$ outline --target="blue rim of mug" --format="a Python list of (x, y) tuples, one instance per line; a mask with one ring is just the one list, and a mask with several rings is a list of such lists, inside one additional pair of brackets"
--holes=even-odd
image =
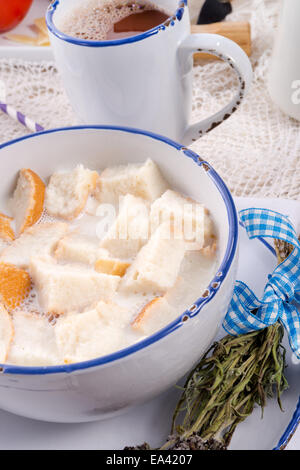
[[(156, 34), (160, 31), (166, 30), (167, 27), (166, 22), (159, 25), (145, 32), (132, 36), (126, 38), (113, 40), (103, 41), (93, 41), (76, 38), (68, 35), (59, 30), (55, 25), (53, 20), (53, 16), (55, 12), (61, 1), (62, 0), (56, 0), (51, 4), (50, 4), (46, 12), (46, 23), (48, 28), (50, 32), (60, 39), (73, 44), (78, 45), (90, 47), (104, 47), (113, 46), (132, 43), (145, 39), (152, 36)], [(174, 15), (169, 17), (167, 21), (169, 26), (174, 26), (176, 21), (180, 21), (182, 19), (185, 9), (187, 5), (187, 0), (179, 0), (178, 6), (176, 11)]]
[(43, 366), (35, 367), (0, 364), (1, 373), (9, 374), (28, 375), (40, 375), (62, 373), (69, 373), (103, 365), (126, 357), (151, 345), (184, 325), (185, 321), (193, 318), (199, 314), (203, 307), (208, 302), (214, 297), (220, 288), (231, 266), (237, 250), (238, 234), (238, 220), (235, 205), (228, 189), (224, 182), (211, 165), (192, 151), (166, 137), (139, 129), (115, 126), (79, 126), (53, 129), (39, 132), (16, 139), (0, 145), (0, 151), (4, 148), (25, 140), (38, 138), (42, 135), (60, 132), (64, 132), (80, 130), (105, 130), (122, 132), (143, 135), (152, 139), (160, 141), (174, 148), (179, 151), (185, 156), (192, 159), (196, 164), (204, 169), (213, 182), (224, 202), (228, 220), (229, 231), (227, 244), (224, 256), (216, 273), (209, 285), (202, 295), (191, 307), (180, 315), (172, 322), (162, 329), (150, 336), (128, 347), (105, 356), (82, 362), (52, 366)]

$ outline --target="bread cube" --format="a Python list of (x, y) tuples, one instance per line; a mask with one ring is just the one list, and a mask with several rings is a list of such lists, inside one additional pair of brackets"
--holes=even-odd
[(15, 311), (13, 315), (13, 324), (15, 333), (13, 341), (11, 345), (7, 359), (7, 363), (25, 366), (49, 366), (58, 364), (61, 362), (56, 344), (53, 325), (49, 323), (48, 319), (37, 314), (20, 311)]
[(102, 300), (109, 300), (116, 290), (121, 278), (118, 276), (114, 276), (95, 272), (92, 268), (70, 265), (59, 265), (50, 258), (44, 257), (32, 258), (29, 269), (30, 273), (38, 294), (38, 298), (42, 309), (48, 313), (63, 314), (74, 311), (81, 311), (87, 308), (95, 302)]
[(7, 359), (9, 350), (10, 349), (14, 334), (14, 330), (13, 325), (12, 318), (5, 308), (4, 305), (0, 304), (0, 363), (5, 363)]
[(181, 265), (179, 275), (173, 287), (167, 291), (164, 297), (169, 304), (174, 307), (180, 312), (183, 312), (191, 307), (197, 300), (204, 293), (215, 274), (217, 267), (215, 263), (202, 252), (207, 249), (205, 247), (204, 249), (195, 251), (186, 251), (185, 256)]
[(59, 261), (66, 262), (81, 263), (95, 266), (94, 265), (100, 257), (105, 258), (109, 256), (107, 250), (99, 248), (99, 242), (97, 239), (89, 238), (80, 234), (76, 233), (70, 233), (60, 240), (57, 246), (54, 254), (55, 258)]
[(119, 196), (129, 194), (152, 201), (159, 197), (169, 186), (161, 174), (159, 168), (151, 159), (147, 159), (145, 163), (139, 164), (132, 164), (116, 166), (107, 168), (101, 173), (99, 183), (97, 194), (98, 201), (115, 204), (118, 203)]
[(105, 324), (122, 328), (130, 324), (132, 316), (131, 309), (123, 307), (113, 302), (109, 301), (103, 302), (105, 301), (101, 301), (96, 305), (96, 309), (100, 317)]
[(68, 232), (68, 225), (59, 221), (58, 223), (51, 223), (39, 224), (29, 228), (17, 239), (4, 249), (0, 257), (1, 262), (12, 264), (20, 268), (28, 269), (32, 257), (51, 255), (58, 242)]
[(121, 199), (119, 214), (103, 238), (100, 243), (100, 247), (108, 250), (111, 256), (118, 258), (129, 259), (135, 257), (138, 252), (147, 241), (149, 236), (149, 208), (147, 203), (142, 199), (129, 194)]
[(175, 320), (179, 315), (176, 311), (176, 309), (169, 304), (164, 297), (156, 297), (147, 304), (141, 311), (135, 319), (132, 324), (132, 328), (142, 334), (147, 336), (152, 334), (163, 328), (168, 324)]
[(95, 266), (95, 270), (98, 272), (107, 274), (116, 275), (122, 277), (124, 276), (127, 270), (130, 265), (130, 263), (122, 261), (117, 259), (107, 258), (101, 258), (96, 261)]
[(54, 173), (51, 177), (48, 185), (46, 189), (45, 206), (46, 210), (51, 216), (65, 218), (63, 219), (71, 220), (77, 217), (83, 210), (86, 204), (88, 197), (95, 188), (99, 176), (97, 172), (84, 168), (83, 165), (78, 165), (73, 171), (64, 173)]
[(178, 275), (179, 269), (185, 253), (185, 242), (181, 239), (175, 239), (167, 224), (161, 224), (152, 236), (149, 241), (140, 251), (130, 267), (127, 271), (121, 283), (120, 290), (131, 292), (147, 292), (162, 293), (172, 287)]
[(65, 364), (84, 361), (111, 353), (120, 348), (122, 338), (121, 329), (105, 322), (101, 317), (97, 309), (94, 309), (83, 313), (70, 315), (59, 318), (55, 326), (55, 333), (57, 346)]
[(13, 196), (10, 202), (11, 208), (15, 223), (16, 232), (18, 236), (28, 228), (35, 224), (40, 218), (43, 212), (45, 195), (45, 184), (36, 173), (29, 169), (20, 169), (19, 176)]
[(168, 222), (173, 225), (176, 237), (183, 237), (187, 243), (192, 243), (189, 249), (200, 249), (211, 244), (214, 234), (213, 223), (206, 208), (202, 205), (172, 190), (167, 190), (163, 195), (152, 204), (150, 214), (151, 231), (164, 222)]

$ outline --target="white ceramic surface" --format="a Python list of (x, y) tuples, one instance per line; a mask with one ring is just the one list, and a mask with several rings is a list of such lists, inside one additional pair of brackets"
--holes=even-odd
[[(31, 168), (44, 178), (48, 178), (54, 171), (73, 168), (79, 162), (92, 169), (99, 169), (116, 164), (131, 162), (141, 162), (150, 157), (157, 162), (173, 188), (203, 203), (210, 210), (216, 224), (219, 247), (219, 258), (215, 276), (208, 287), (208, 296), (199, 291), (199, 298), (191, 308), (172, 323), (154, 335), (128, 348), (105, 357), (84, 363), (45, 368), (26, 368), (3, 365), (0, 377), (0, 408), (24, 416), (47, 421), (69, 422), (90, 421), (109, 417), (134, 405), (152, 398), (176, 383), (195, 362), (208, 346), (215, 335), (229, 303), (235, 278), (237, 262), (237, 222), (235, 208), (228, 190), (218, 175), (195, 154), (183, 147), (164, 138), (152, 136), (142, 131), (100, 128), (75, 128), (67, 130), (56, 130), (32, 135), (0, 147), (0, 172), (2, 179), (0, 190), (0, 210), (4, 210), (15, 183), (18, 170), (23, 167)], [(188, 314), (187, 322), (181, 319)]]
[(299, 25), (300, 11), (300, 4), (299, 0), (280, 0), (281, 7), (280, 9), (279, 24), (275, 40), (273, 53), (268, 82), (269, 91), (273, 100), (285, 113), (294, 118), (300, 120), (300, 64), (299, 53), (300, 31)]
[[(49, 9), (46, 16), (51, 42), (57, 65), (62, 75), (64, 85), (72, 105), (79, 119), (85, 124), (101, 124), (139, 127), (153, 132), (160, 133), (187, 145), (194, 141), (229, 117), (238, 107), (248, 90), (252, 76), (250, 61), (244, 52), (237, 44), (222, 36), (206, 34), (190, 34), (190, 19), (186, 0), (160, 0), (156, 2), (173, 15), (166, 23), (144, 33), (132, 37), (111, 41), (85, 41), (67, 36), (58, 30), (59, 21), (77, 4), (82, 4), (82, 0), (56, 0)], [(231, 102), (220, 111), (206, 119), (193, 125), (189, 125), (192, 108), (192, 77), (193, 53), (199, 50), (213, 53), (229, 63), (238, 75), (239, 81), (238, 90)]]
[[(153, 446), (158, 446), (164, 441), (170, 429), (172, 411), (181, 392), (172, 386), (169, 390), (147, 403), (137, 406), (120, 416), (105, 421), (79, 424), (64, 424), (46, 423), (25, 419), (0, 410), (0, 449), (113, 449), (121, 449), (126, 445), (130, 445), (147, 441)], [(231, 445), (231, 449), (271, 449), (275, 447), (291, 420), (299, 399), (300, 381), (299, 367), (292, 363), (288, 348), (287, 358), (289, 366), (287, 370), (287, 375), (291, 386), (283, 395), (284, 412), (279, 411), (276, 400), (269, 400), (265, 410), (264, 419), (261, 419), (260, 409), (256, 408), (252, 416), (239, 426)], [(274, 268), (276, 258), (258, 241), (248, 239), (243, 229), (240, 229), (240, 253), (238, 271), (238, 278), (246, 281), (255, 289), (256, 295), (260, 294), (268, 273)], [(290, 215), (299, 230), (300, 226), (300, 202), (281, 200), (263, 200), (239, 198), (235, 201), (238, 208), (254, 207), (268, 207), (286, 214)], [(288, 444), (287, 449), (300, 450), (300, 427)], [(224, 336), (224, 331), (220, 330), (218, 336)]]

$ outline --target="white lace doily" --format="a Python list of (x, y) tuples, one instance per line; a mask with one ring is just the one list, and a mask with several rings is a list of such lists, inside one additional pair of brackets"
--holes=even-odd
[[(300, 161), (298, 157), (300, 150), (300, 123), (283, 114), (271, 100), (267, 90), (267, 76), (280, 3), (276, 0), (234, 0), (234, 13), (229, 16), (228, 20), (249, 20), (252, 28), (252, 44), (253, 50), (251, 59), (254, 70), (254, 81), (250, 92), (239, 110), (228, 120), (193, 144), (192, 148), (211, 163), (224, 179), (233, 193), (238, 196), (279, 197), (300, 199)], [(77, 122), (61, 84), (60, 78), (53, 64), (48, 62), (40, 63), (32, 63), (11, 59), (1, 59), (0, 64), (0, 78), (5, 84), (7, 92), (7, 102), (47, 128), (75, 125)], [(194, 92), (193, 117), (194, 121), (209, 115), (230, 100), (235, 84), (235, 78), (228, 66), (218, 61), (212, 61), (194, 68)], [(28, 133), (25, 128), (1, 113), (0, 118), (0, 143)]]

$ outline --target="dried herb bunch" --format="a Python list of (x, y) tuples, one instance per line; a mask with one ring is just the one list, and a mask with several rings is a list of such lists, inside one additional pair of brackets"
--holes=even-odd
[(279, 405), (282, 409), (280, 398), (281, 394), (287, 387), (287, 382), (284, 375), (285, 361), (285, 351), (281, 344), (284, 329), (277, 323), (272, 326), (263, 330), (236, 337), (227, 335), (220, 342), (215, 343), (188, 377), (180, 400), (176, 407), (173, 419), (172, 431), (173, 435), (162, 448), (167, 449), (172, 448), (175, 442), (174, 434), (184, 441), (196, 433), (205, 443), (210, 443), (209, 448), (227, 448), (238, 424), (246, 419), (252, 413), (255, 403), (264, 408), (267, 398), (272, 396), (275, 389)]
[[(257, 404), (262, 408), (262, 414), (268, 398), (276, 394), (279, 406), (282, 410), (281, 399), (281, 394), (288, 386), (284, 373), (286, 365), (285, 356), (285, 348), (281, 345), (284, 331), (282, 325), (278, 322), (268, 328), (235, 337), (228, 335), (218, 342), (214, 343), (194, 369), (190, 373), (183, 388), (183, 392), (174, 412), (171, 433), (167, 441), (160, 449), (165, 450), (182, 450), (186, 449), (195, 450), (226, 450), (238, 425), (250, 415)], [(276, 239), (275, 247), (279, 264), (290, 254), (294, 247)]]

